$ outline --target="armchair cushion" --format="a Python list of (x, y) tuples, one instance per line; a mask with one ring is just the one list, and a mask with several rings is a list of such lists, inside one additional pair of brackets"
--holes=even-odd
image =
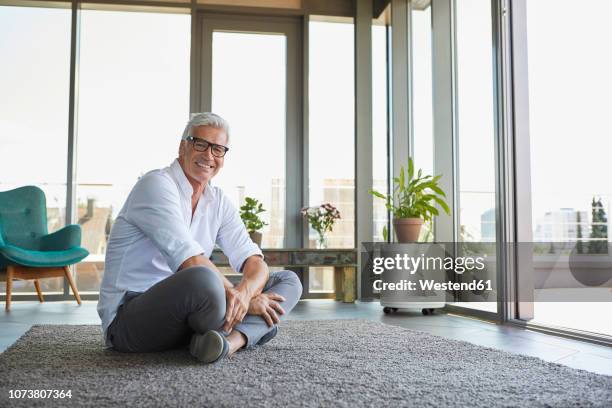
[(89, 254), (87, 250), (81, 247), (75, 247), (64, 250), (42, 251), (24, 249), (8, 244), (0, 249), (0, 254), (10, 261), (17, 264), (32, 267), (61, 267), (77, 263), (83, 259)]
[(51, 234), (45, 235), (40, 238), (40, 251), (61, 251), (80, 246), (81, 238), (81, 229), (79, 225), (71, 224)]

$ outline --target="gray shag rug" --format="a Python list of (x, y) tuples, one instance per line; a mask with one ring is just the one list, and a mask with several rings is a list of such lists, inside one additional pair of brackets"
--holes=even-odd
[[(385, 324), (361, 320), (327, 320), (323, 321), (285, 321), (276, 339), (264, 346), (237, 354), (232, 358), (215, 365), (201, 365), (184, 350), (145, 354), (122, 354), (103, 347), (99, 326), (53, 325), (35, 326), (0, 356), (0, 406), (90, 406), (94, 407), (135, 406), (249, 406), (324, 406), (505, 407), (612, 407), (612, 377), (570, 368), (531, 357), (521, 356)], [(8, 399), (10, 389), (37, 389), (72, 390), (72, 399)]]

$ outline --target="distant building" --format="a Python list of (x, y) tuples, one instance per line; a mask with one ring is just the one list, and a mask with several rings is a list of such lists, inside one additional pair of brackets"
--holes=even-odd
[(495, 208), (492, 208), (481, 214), (481, 242), (496, 242), (496, 212)]
[[(341, 215), (341, 219), (336, 221), (332, 232), (328, 233), (329, 247), (351, 248), (355, 246), (354, 237), (354, 226), (355, 222), (354, 215), (354, 179), (323, 179), (321, 201), (313, 204), (313, 206), (325, 203), (330, 203), (338, 209)], [(272, 202), (270, 206), (270, 223), (264, 234), (263, 247), (283, 247), (284, 225), (284, 198), (285, 185), (280, 179), (272, 179)], [(386, 224), (386, 209), (383, 200), (374, 199), (374, 213), (372, 217), (376, 235), (382, 235), (382, 226)], [(316, 236), (312, 233), (309, 240), (308, 247), (314, 248), (316, 244)], [(384, 182), (376, 181), (374, 186), (384, 192)]]
[[(561, 208), (557, 210), (546, 212), (543, 217), (539, 218), (536, 222), (534, 233), (534, 240), (538, 242), (561, 242), (576, 241), (578, 237), (578, 230), (580, 225), (582, 238), (588, 238), (590, 227), (589, 223), (590, 218), (587, 211), (578, 211), (573, 208)], [(578, 212), (580, 215), (580, 222), (578, 222)]]
[(104, 271), (104, 257), (112, 224), (112, 207), (98, 207), (94, 199), (88, 197), (86, 205), (78, 205), (78, 224), (81, 225), (81, 245), (90, 252), (90, 257), (86, 258), (87, 262), (82, 262), (76, 265), (77, 271), (76, 277), (78, 287), (82, 292), (91, 291), (98, 291)]

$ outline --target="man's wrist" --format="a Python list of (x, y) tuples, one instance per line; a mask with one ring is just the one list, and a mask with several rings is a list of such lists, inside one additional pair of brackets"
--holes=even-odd
[(249, 301), (254, 297), (252, 290), (250, 290), (249, 286), (245, 284), (238, 284), (236, 287), (236, 289), (244, 294)]

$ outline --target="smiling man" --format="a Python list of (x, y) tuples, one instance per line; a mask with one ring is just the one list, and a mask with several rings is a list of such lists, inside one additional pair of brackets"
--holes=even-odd
[[(261, 251), (250, 239), (235, 207), (218, 187), (211, 186), (210, 181), (222, 169), (229, 145), (229, 127), (226, 121), (213, 113), (194, 114), (185, 128), (179, 148), (179, 157), (167, 168), (151, 171), (139, 179), (129, 195), (112, 228), (106, 252), (105, 271), (101, 287), (98, 308), (107, 345), (123, 352), (148, 352), (165, 350), (189, 345), (191, 354), (203, 362), (210, 363), (220, 360), (242, 348), (248, 348), (268, 342), (277, 334), (280, 317), (290, 312), (301, 296), (302, 286), (297, 276), (291, 271), (269, 272)], [(242, 273), (242, 280), (235, 286), (208, 260), (216, 243), (226, 255), (233, 269)]]

